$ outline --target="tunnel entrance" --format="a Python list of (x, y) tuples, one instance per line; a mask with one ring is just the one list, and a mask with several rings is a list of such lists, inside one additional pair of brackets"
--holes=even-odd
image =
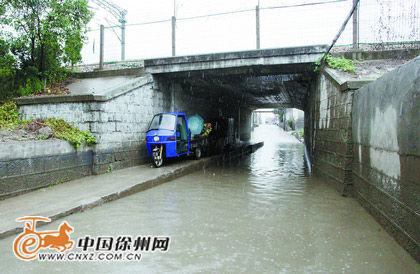
[[(302, 111), (307, 109), (309, 95), (317, 78), (315, 71), (315, 64), (326, 50), (326, 45), (313, 46), (224, 53), (145, 60), (145, 71), (153, 75), (155, 90), (164, 92), (166, 97), (170, 99), (170, 111), (176, 111), (185, 112), (187, 116), (198, 114), (206, 120), (228, 119), (233, 122), (235, 142), (247, 141), (251, 140), (252, 131), (254, 127), (253, 112), (260, 109), (285, 109), (284, 115), (287, 119), (282, 122), (283, 129), (287, 129), (287, 120), (291, 120), (291, 129), (299, 129), (303, 134), (304, 120)], [(278, 121), (268, 121), (280, 128)], [(300, 113), (296, 110), (286, 110), (291, 108), (299, 109)]]
[[(307, 47), (232, 53), (195, 56), (178, 57), (145, 61), (146, 71), (152, 73), (155, 83), (156, 89), (168, 92), (171, 103), (170, 111), (183, 111), (189, 115), (198, 114), (206, 119), (215, 119), (222, 118), (233, 119), (235, 124), (235, 140), (246, 141), (250, 139), (250, 132), (253, 127), (252, 112), (259, 109), (286, 109), (293, 108), (301, 110), (305, 109), (312, 84), (316, 78), (314, 70), (315, 62), (322, 52), (321, 48)], [(303, 116), (295, 110), (287, 113), (292, 122), (292, 128), (303, 129)]]

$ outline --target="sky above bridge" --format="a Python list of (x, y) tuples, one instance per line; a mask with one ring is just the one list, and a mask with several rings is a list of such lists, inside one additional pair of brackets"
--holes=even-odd
[[(231, 51), (251, 50), (256, 48), (256, 21), (255, 8), (259, 0), (215, 0), (211, 1), (197, 0), (175, 0), (175, 14), (177, 18), (176, 33), (176, 49), (177, 55), (184, 55)], [(310, 45), (330, 43), (351, 8), (351, 1), (340, 1), (333, 3), (290, 8), (264, 9), (260, 11), (261, 48), (271, 48)], [(138, 59), (171, 56), (171, 18), (174, 14), (174, 0), (141, 1), (113, 0), (115, 4), (127, 10), (126, 47), (126, 59)], [(95, 16), (89, 25), (93, 31), (88, 32), (88, 42), (83, 51), (84, 63), (97, 63), (99, 61), (99, 24), (107, 26), (118, 25), (118, 21), (103, 9), (91, 3)], [(119, 59), (121, 49), (119, 37), (121, 32), (119, 28), (106, 28), (105, 33), (105, 61), (114, 61)], [(316, 0), (306, 1), (288, 1), (260, 0), (260, 7), (267, 7), (287, 6), (320, 1)], [(158, 23), (142, 24), (156, 21), (163, 21)], [(232, 11), (240, 11), (235, 13), (221, 14)], [(210, 14), (219, 14), (214, 16), (204, 16)]]
[[(210, 1), (206, 0), (112, 0), (116, 5), (127, 10), (126, 45), (126, 60), (133, 60), (171, 56), (171, 16), (176, 15), (176, 55), (183, 55), (246, 50), (256, 49), (256, 5), (260, 4), (260, 26), (261, 48), (273, 48), (325, 44), (330, 44), (350, 11), (353, 0), (214, 0)], [(420, 5), (420, 0), (366, 0), (361, 3), (359, 14), (361, 19), (360, 34), (360, 42), (403, 41), (420, 40), (420, 31), (416, 14), (417, 9)], [(99, 63), (99, 25), (118, 27), (105, 29), (105, 61), (119, 61), (121, 56), (121, 30), (117, 19), (90, 0), (90, 7), (95, 12), (95, 16), (89, 25), (88, 40), (82, 52), (84, 63)], [(352, 22), (351, 20), (337, 44), (344, 45), (352, 43)]]

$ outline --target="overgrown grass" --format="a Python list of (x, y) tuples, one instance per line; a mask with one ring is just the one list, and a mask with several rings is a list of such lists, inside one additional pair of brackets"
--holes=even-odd
[(0, 106), (0, 129), (9, 129), (13, 130), (27, 123), (27, 121), (20, 120), (18, 116), (17, 106), (12, 102), (7, 102)]
[[(30, 123), (35, 123), (40, 126), (47, 126), (51, 128), (53, 134), (56, 138), (65, 140), (69, 142), (77, 149), (81, 144), (85, 143), (88, 145), (92, 145), (98, 142), (96, 139), (89, 131), (83, 131), (72, 125), (62, 119), (53, 118), (45, 119), (27, 120), (23, 120), (19, 119), (17, 107), (15, 103), (11, 102), (8, 102), (3, 104), (0, 108), (0, 129), (9, 129), (13, 130), (18, 129), (28, 129)], [(45, 136), (37, 138), (40, 139), (45, 139)]]
[[(340, 71), (344, 71), (354, 73), (356, 72), (356, 68), (354, 65), (355, 61), (356, 63), (357, 61), (344, 58), (345, 57), (334, 57), (330, 55), (327, 55), (325, 59), (327, 64), (330, 68), (337, 69)], [(320, 61), (320, 60), (316, 62), (316, 66), (315, 71), (319, 71)]]

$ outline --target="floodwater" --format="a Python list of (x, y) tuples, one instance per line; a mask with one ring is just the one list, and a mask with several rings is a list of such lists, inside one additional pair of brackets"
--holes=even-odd
[[(51, 273), (55, 272), (70, 273), (103, 272), (132, 273), (171, 272), (194, 273), (198, 272), (299, 273), (420, 273), (420, 267), (373, 219), (354, 199), (341, 197), (337, 192), (319, 179), (307, 176), (303, 159), (304, 146), (275, 126), (264, 125), (257, 128), (253, 134), (254, 140), (265, 140), (265, 146), (249, 156), (207, 168), (176, 180), (90, 210), (63, 218), (75, 229), (71, 236), (75, 240), (89, 234), (91, 237), (128, 235), (134, 238), (138, 235), (170, 236), (169, 251), (142, 252), (141, 261), (47, 262), (32, 261), (26, 262), (17, 260), (12, 253), (12, 243), (15, 236), (0, 240), (0, 273)], [(61, 220), (43, 227), (42, 230), (56, 229)]]

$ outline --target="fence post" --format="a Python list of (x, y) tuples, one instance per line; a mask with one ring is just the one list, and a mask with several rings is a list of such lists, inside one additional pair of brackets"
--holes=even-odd
[(258, 4), (256, 7), (256, 48), (259, 49), (260, 49), (260, 9)]
[[(353, 49), (358, 49), (359, 39), (359, 17), (358, 19), (359, 12), (358, 14), (359, 7), (356, 7), (353, 14)], [(355, 5), (356, 4), (358, 0), (353, 0), (353, 5)]]
[(175, 48), (176, 42), (176, 35), (175, 31), (176, 27), (176, 17), (174, 16), (172, 16), (172, 56), (175, 56), (176, 54), (176, 46)]
[(104, 52), (104, 25), (100, 25), (100, 51), (99, 70), (102, 70), (103, 68)]
[(121, 20), (121, 60), (124, 61), (125, 59), (125, 22), (126, 24), (125, 20)]

